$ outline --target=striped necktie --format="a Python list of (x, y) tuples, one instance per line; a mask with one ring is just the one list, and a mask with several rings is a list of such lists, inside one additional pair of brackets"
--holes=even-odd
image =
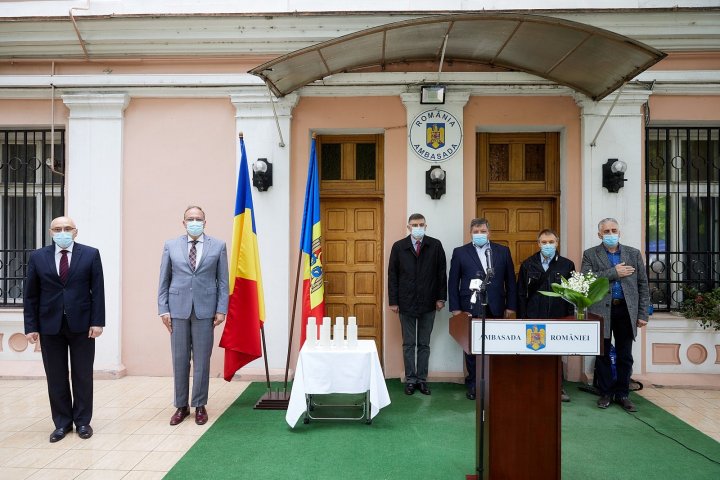
[(189, 259), (191, 270), (194, 272), (196, 269), (196, 262), (197, 254), (196, 245), (198, 242), (197, 240), (193, 240), (192, 242), (191, 240), (192, 245), (189, 252)]

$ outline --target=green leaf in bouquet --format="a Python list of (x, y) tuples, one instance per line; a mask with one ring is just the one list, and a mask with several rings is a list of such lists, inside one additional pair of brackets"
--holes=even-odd
[(590, 285), (587, 297), (590, 303), (586, 306), (592, 305), (602, 300), (608, 293), (610, 288), (608, 279), (604, 277), (599, 277)]

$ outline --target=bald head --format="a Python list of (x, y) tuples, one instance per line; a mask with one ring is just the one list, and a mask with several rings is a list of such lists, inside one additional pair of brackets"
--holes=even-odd
[(71, 218), (66, 216), (62, 216), (56, 218), (52, 220), (50, 227), (50, 234), (53, 235), (63, 232), (72, 234), (73, 241), (76, 236), (78, 231), (75, 224), (74, 220)]

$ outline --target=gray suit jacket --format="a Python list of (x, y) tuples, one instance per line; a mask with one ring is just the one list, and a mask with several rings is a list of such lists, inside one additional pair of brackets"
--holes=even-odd
[(188, 256), (188, 238), (186, 234), (165, 243), (161, 262), (158, 295), (158, 315), (169, 313), (172, 318), (189, 319), (193, 308), (198, 319), (206, 319), (213, 318), (216, 312), (226, 314), (228, 306), (228, 286), (229, 278), (226, 243), (205, 234), (202, 255), (195, 271), (191, 272)]
[[(620, 279), (633, 330), (633, 339), (637, 334), (637, 319), (648, 321), (649, 291), (648, 280), (642, 256), (639, 250), (622, 244), (620, 248), (622, 262), (635, 268), (635, 272), (631, 275)], [(619, 278), (615, 269), (608, 259), (605, 248), (602, 244), (585, 250), (583, 256), (581, 270), (584, 273), (591, 271), (600, 277), (607, 277), (611, 283)], [(605, 320), (604, 325), (604, 338), (611, 338), (611, 324), (610, 320), (611, 308), (611, 296), (609, 292), (601, 301), (590, 307), (589, 311), (603, 316)]]

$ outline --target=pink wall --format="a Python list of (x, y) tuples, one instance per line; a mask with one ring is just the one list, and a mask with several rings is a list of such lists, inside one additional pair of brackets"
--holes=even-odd
[[(33, 127), (50, 128), (52, 121), (50, 95), (50, 89), (48, 89), (48, 100), (0, 100), (0, 125), (6, 127), (25, 127), (29, 126)], [(69, 114), (69, 110), (65, 106), (61, 99), (55, 99), (54, 118), (55, 126), (65, 128)]]
[[(190, 204), (201, 205), (206, 213), (208, 234), (230, 243), (236, 179), (235, 110), (228, 99), (133, 99), (126, 110), (124, 139), (123, 260), (123, 293), (122, 358), (129, 375), (172, 375), (169, 334), (157, 316), (157, 292), (160, 260), (164, 241), (184, 233), (182, 222), (184, 209)], [(223, 329), (216, 328), (210, 376), (222, 374), (223, 352), (217, 345)]]
[[(576, 180), (581, 177), (580, 111), (574, 100), (569, 97), (504, 97), (471, 97), (465, 108), (464, 117), (464, 196), (464, 208), (465, 226), (476, 214), (475, 179), (475, 167), (477, 155), (476, 132), (483, 131), (497, 131), (501, 128), (505, 131), (561, 131), (560, 147), (561, 167), (565, 181), (561, 186), (562, 203), (567, 206), (579, 205), (581, 200), (580, 182)], [(565, 213), (567, 233), (561, 240), (566, 248), (567, 256), (579, 266), (582, 255), (581, 232), (581, 223), (582, 213), (580, 208), (567, 208)], [(469, 234), (466, 227), (465, 240), (469, 242)]]
[(712, 121), (717, 122), (720, 118), (720, 97), (716, 96), (692, 96), (688, 95), (668, 96), (657, 96), (653, 95), (649, 97), (651, 122), (666, 121), (673, 121), (676, 123), (686, 121)]
[[(385, 179), (384, 216), (383, 317), (389, 319), (384, 326), (384, 370), (387, 377), (397, 377), (403, 374), (399, 319), (387, 309), (386, 293), (387, 261), (392, 243), (397, 240), (392, 234), (406, 225), (406, 164), (407, 146), (406, 112), (399, 97), (373, 97), (331, 98), (303, 97), (293, 112), (291, 155), (291, 212), (290, 225), (292, 238), (299, 238), (305, 189), (311, 133), (318, 130), (322, 131), (345, 129), (345, 133), (366, 133), (368, 128), (384, 132), (384, 175)], [(292, 262), (290, 274), (294, 280), (296, 263)], [(298, 341), (299, 330), (296, 322), (294, 346)], [(297, 258), (297, 251), (292, 249), (291, 258)], [(290, 364), (294, 364), (297, 353), (295, 350)], [(292, 291), (287, 298), (292, 302)]]

